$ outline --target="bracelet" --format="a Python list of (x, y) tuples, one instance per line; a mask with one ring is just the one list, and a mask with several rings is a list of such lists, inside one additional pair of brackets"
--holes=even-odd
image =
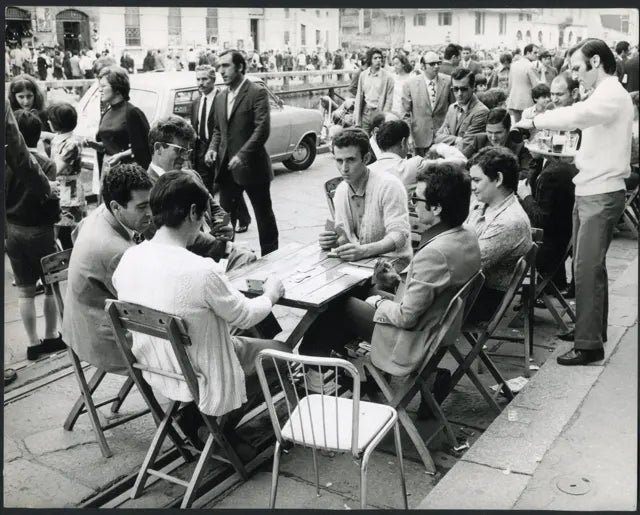
[(382, 298), (378, 298), (380, 299), (376, 300), (375, 305), (375, 309), (378, 309), (380, 303), (385, 299)]

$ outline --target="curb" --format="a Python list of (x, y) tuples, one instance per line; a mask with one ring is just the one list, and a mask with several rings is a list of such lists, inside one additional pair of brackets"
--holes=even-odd
[[(571, 348), (570, 342), (559, 345), (536, 374), (516, 397), (493, 422), (471, 448), (422, 501), (415, 509), (513, 509), (543, 458), (578, 410), (627, 330), (637, 323), (638, 296), (629, 296), (629, 291), (638, 292), (638, 257), (636, 257), (610, 289), (608, 342), (605, 346), (605, 357), (603, 363), (580, 367), (565, 367), (557, 364), (555, 357)], [(460, 495), (461, 484), (465, 489), (465, 495)]]

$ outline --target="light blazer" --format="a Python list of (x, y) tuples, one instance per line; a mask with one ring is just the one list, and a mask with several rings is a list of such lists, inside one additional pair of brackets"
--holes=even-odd
[(112, 373), (127, 374), (126, 364), (116, 343), (113, 331), (104, 309), (105, 299), (118, 297), (112, 282), (113, 273), (125, 251), (135, 245), (129, 234), (106, 207), (103, 203), (87, 217), (81, 221), (74, 231), (75, 242), (70, 260), (62, 331), (66, 342), (76, 353), (80, 359)]
[(425, 341), (431, 335), (453, 296), (480, 269), (481, 257), (477, 238), (473, 230), (462, 226), (458, 226), (426, 239), (418, 248), (409, 266), (406, 282), (399, 286), (393, 301), (387, 300), (380, 303), (374, 315), (375, 326), (372, 339), (372, 350), (371, 359), (378, 368), (397, 376), (405, 375), (416, 369), (422, 362), (428, 350), (424, 345)]
[(524, 57), (512, 63), (510, 68), (509, 83), (509, 93), (506, 105), (507, 109), (522, 110), (530, 106), (534, 103), (531, 97), (531, 89), (538, 84), (540, 80), (533, 65), (527, 58)]
[(485, 131), (489, 109), (481, 102), (477, 98), (474, 93), (471, 99), (467, 109), (456, 124), (457, 111), (456, 113), (456, 104), (451, 104), (449, 107), (443, 123), (436, 134), (436, 143), (443, 142), (455, 146), (462, 151), (467, 140), (471, 138), (475, 134), (481, 133)]
[[(381, 112), (386, 112), (391, 111), (393, 99), (394, 86), (395, 82), (392, 75), (384, 69), (380, 69), (381, 78), (383, 83), (383, 88), (381, 97), (379, 100), (379, 106), (378, 110)], [(354, 120), (356, 126), (361, 126), (362, 116), (365, 104), (365, 100), (363, 90), (364, 78), (369, 75), (369, 69), (366, 69), (359, 75), (357, 89), (355, 97)]]
[[(267, 90), (248, 79), (240, 87), (228, 118), (227, 113), (227, 102), (228, 90), (218, 93), (214, 102), (215, 115), (213, 135), (209, 148), (217, 152), (217, 164), (215, 180), (231, 172), (233, 179), (237, 184), (245, 186), (269, 183), (273, 178), (273, 173), (269, 156), (265, 148), (265, 144), (270, 134), (270, 108)], [(229, 160), (236, 155), (241, 159), (243, 165), (231, 171), (227, 167)]]
[(404, 86), (402, 96), (403, 120), (410, 124), (412, 136), (416, 147), (421, 148), (428, 148), (433, 142), (436, 132), (443, 123), (449, 104), (453, 101), (451, 91), (451, 77), (443, 74), (438, 74), (436, 80), (436, 99), (435, 106), (432, 106), (424, 76), (422, 73), (414, 77), (411, 77)]

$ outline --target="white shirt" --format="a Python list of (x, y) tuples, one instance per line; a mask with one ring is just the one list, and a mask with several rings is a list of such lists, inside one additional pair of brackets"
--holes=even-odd
[(202, 117), (202, 103), (206, 97), (207, 104), (206, 107), (205, 120), (205, 129), (206, 139), (209, 140), (210, 136), (208, 126), (206, 120), (208, 120), (214, 101), (217, 90), (216, 88), (213, 88), (211, 92), (204, 96), (201, 96), (200, 101), (198, 105), (198, 134), (199, 134), (201, 123), (202, 125), (201, 115)]
[(534, 120), (537, 129), (548, 129), (565, 130), (578, 128), (582, 130), (582, 141), (574, 163), (580, 172), (572, 179), (576, 187), (575, 193), (578, 197), (626, 190), (624, 179), (630, 176), (630, 164), (633, 118), (633, 107), (630, 95), (619, 82), (616, 76), (608, 76), (598, 85), (587, 99), (570, 106), (560, 108), (537, 115)]
[(368, 165), (369, 170), (390, 173), (400, 179), (403, 183), (409, 195), (415, 190), (417, 181), (417, 174), (419, 166), (422, 162), (422, 157), (416, 156), (409, 159), (404, 159), (392, 152), (387, 152), (381, 151), (381, 154), (377, 157), (377, 161)]
[(228, 88), (227, 100), (227, 118), (229, 118), (231, 113), (236, 96), (247, 79), (246, 76), (234, 91)]
[(159, 177), (165, 174), (166, 173), (165, 170), (160, 167), (152, 162), (150, 162), (150, 167), (157, 173), (158, 177)]

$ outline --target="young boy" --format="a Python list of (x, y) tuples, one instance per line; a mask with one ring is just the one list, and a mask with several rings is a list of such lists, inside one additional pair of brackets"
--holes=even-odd
[(522, 114), (522, 118), (531, 118), (540, 113), (544, 112), (551, 99), (550, 89), (548, 85), (541, 83), (532, 88), (531, 94), (534, 105), (524, 110)]
[(485, 92), (487, 89), (488, 82), (486, 76), (482, 73), (480, 73), (475, 75), (475, 89), (476, 93), (481, 92)]

